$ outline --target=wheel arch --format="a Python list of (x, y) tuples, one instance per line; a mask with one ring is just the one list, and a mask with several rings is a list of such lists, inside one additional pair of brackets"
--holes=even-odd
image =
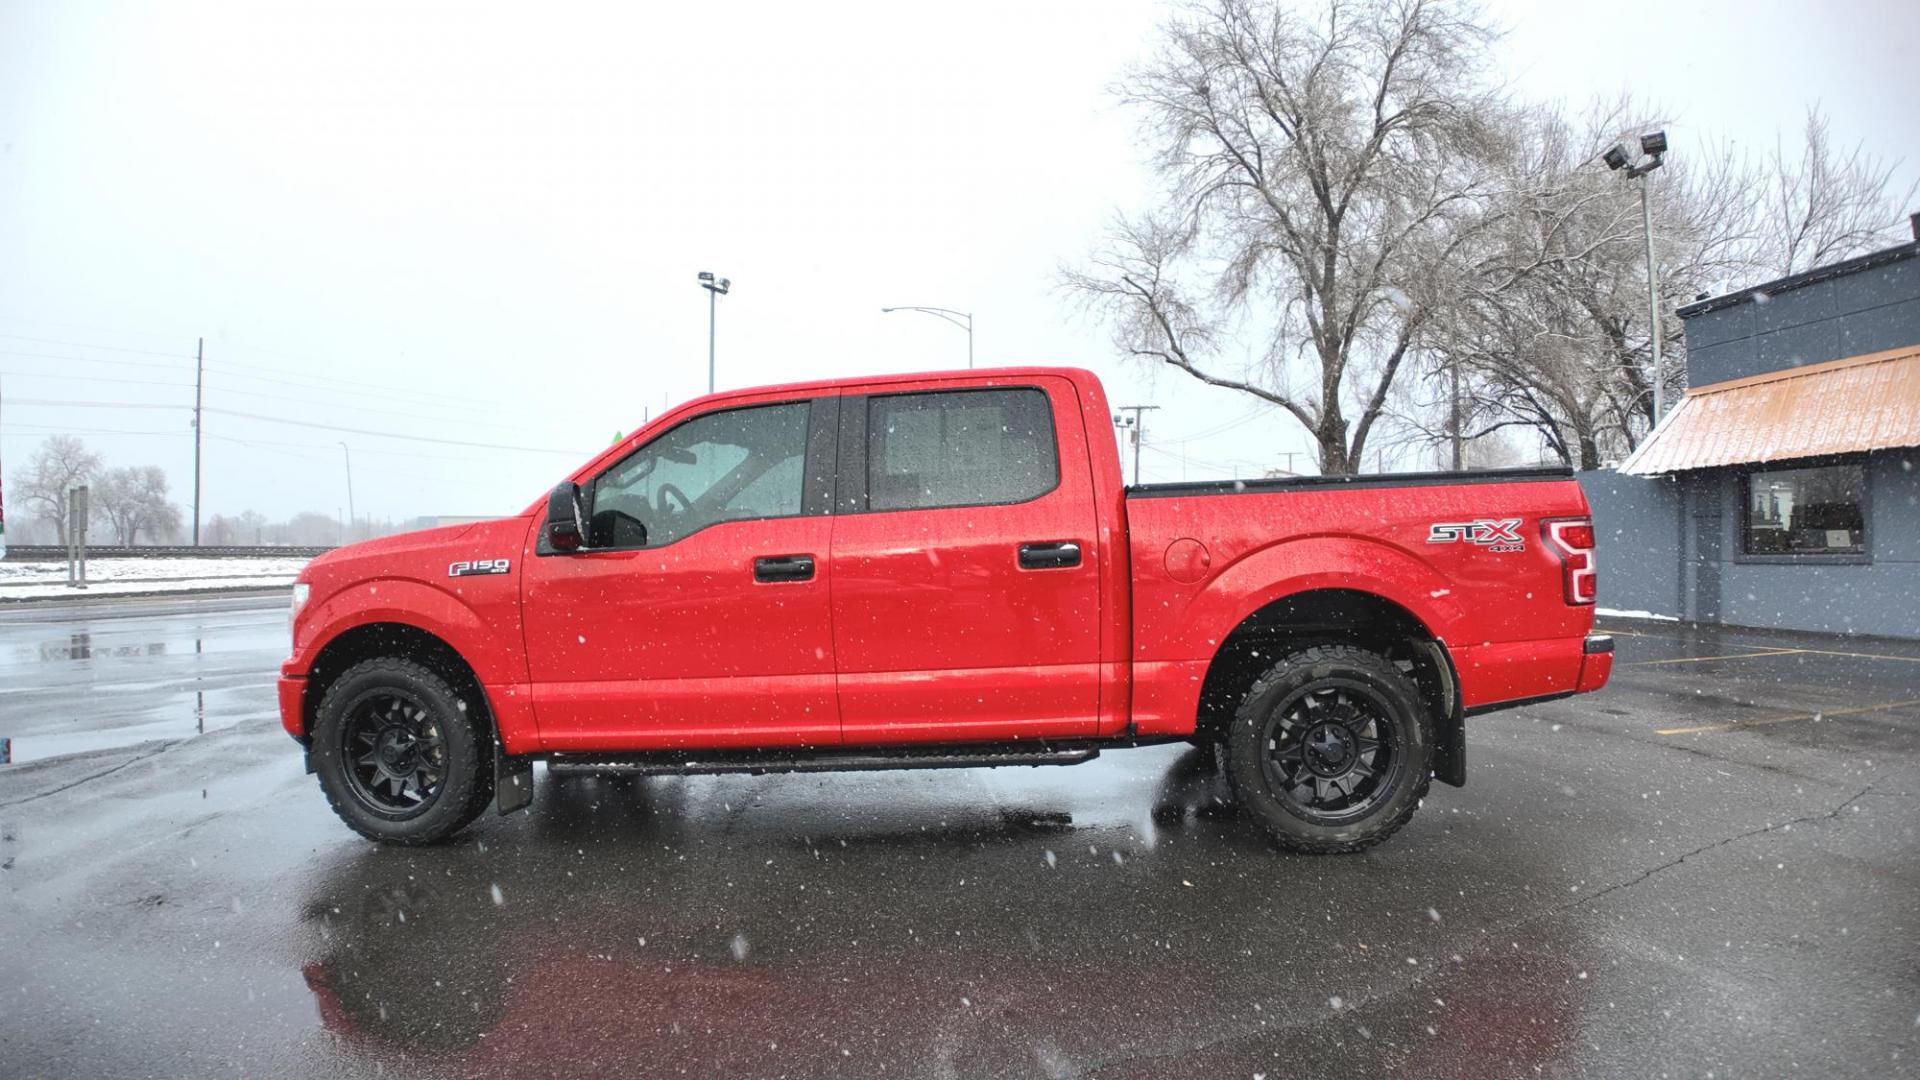
[(1417, 685), (1434, 724), (1434, 776), (1457, 787), (1464, 782), (1464, 733), (1458, 674), (1444, 640), (1415, 613), (1394, 600), (1362, 588), (1320, 586), (1271, 599), (1245, 616), (1224, 638), (1208, 664), (1197, 703), (1196, 732), (1204, 739), (1224, 730), (1249, 687), (1283, 655), (1315, 644), (1349, 644), (1375, 651), (1406, 671)]
[(337, 634), (320, 649), (309, 666), (302, 703), (304, 729), (311, 734), (319, 705), (326, 693), (343, 673), (365, 660), (383, 657), (400, 657), (420, 663), (448, 682), (463, 703), (473, 710), (490, 736), (497, 734), (497, 721), (484, 689), (472, 666), (451, 644), (432, 632), (404, 622), (381, 621), (358, 624)]

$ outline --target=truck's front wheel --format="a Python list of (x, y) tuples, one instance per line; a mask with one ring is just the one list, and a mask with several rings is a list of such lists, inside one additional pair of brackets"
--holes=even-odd
[(1235, 714), (1224, 744), (1227, 769), (1238, 801), (1258, 819), (1284, 848), (1305, 853), (1355, 852), (1382, 841), (1408, 821), (1429, 787), (1432, 736), (1420, 695), (1411, 679), (1383, 656), (1352, 646), (1323, 644), (1288, 654), (1252, 684)]
[(464, 707), (448, 681), (421, 664), (396, 658), (376, 658), (354, 665), (329, 686), (316, 712), (311, 753), (323, 789), (333, 809), (352, 828), (371, 839), (398, 844), (434, 843), (464, 828), (482, 812), (493, 791), (487, 740), (473, 710)]

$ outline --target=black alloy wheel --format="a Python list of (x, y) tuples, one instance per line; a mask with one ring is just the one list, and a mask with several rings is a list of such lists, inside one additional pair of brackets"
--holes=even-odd
[(1431, 782), (1433, 716), (1412, 676), (1387, 657), (1357, 645), (1327, 644), (1302, 647), (1283, 656), (1250, 685), (1221, 740), (1222, 762), (1237, 800), (1284, 849), (1311, 854), (1352, 853), (1381, 842), (1410, 820)]
[(447, 741), (443, 730), (424, 704), (411, 696), (388, 688), (367, 692), (348, 707), (346, 723), (341, 726), (342, 750), (350, 792), (369, 808), (382, 815), (398, 819), (412, 818), (430, 809), (443, 790), (447, 773)]
[(1386, 703), (1366, 685), (1351, 679), (1332, 679), (1300, 689), (1269, 714), (1262, 739), (1266, 752), (1262, 762), (1269, 782), (1288, 810), (1315, 824), (1337, 824), (1367, 815), (1390, 788), (1405, 756), (1397, 752), (1396, 739)]
[(468, 698), (454, 688), (445, 675), (409, 658), (377, 657), (353, 665), (327, 682), (314, 712), (310, 759), (329, 804), (347, 825), (372, 840), (405, 845), (434, 844), (462, 830), (483, 812), (494, 791), (494, 734), (484, 696)]

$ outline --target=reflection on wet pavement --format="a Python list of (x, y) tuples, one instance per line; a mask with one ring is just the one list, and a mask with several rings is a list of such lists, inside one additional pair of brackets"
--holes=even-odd
[(15, 619), (25, 608), (9, 609), (0, 616), (0, 737), (11, 738), (14, 761), (21, 761), (204, 733), (273, 706), (272, 686), (260, 676), (286, 654), (285, 620), (274, 601), (253, 601), (250, 610), (236, 609), (233, 603), (197, 605), (179, 601), (149, 616), (134, 601), (81, 607), (64, 623)]
[[(1469, 788), (1439, 788), (1393, 842), (1355, 857), (1281, 855), (1234, 809), (1208, 756), (1180, 745), (1112, 752), (1076, 768), (630, 779), (541, 775), (531, 812), (483, 819), (453, 845), (408, 851), (363, 843), (333, 818), (263, 696), (238, 717), (236, 693), (179, 677), (146, 682), (150, 705), (187, 715), (205, 693), (205, 737), (0, 770), (0, 887), (13, 936), (0, 952), (0, 1038), (26, 1070), (62, 1075), (491, 1076), (561, 1075), (1481, 1077), (1824, 1074), (1899, 1075), (1910, 1070), (1920, 952), (1907, 901), (1920, 887), (1914, 812), (1920, 730), (1911, 711), (1669, 740), (1658, 729), (1747, 701), (1913, 692), (1920, 664), (1829, 657), (1849, 683), (1822, 682), (1796, 653), (1766, 676), (1704, 664), (1631, 667), (1606, 694), (1474, 720)], [(112, 684), (131, 697), (144, 666), (219, 665), (223, 653), (250, 654), (263, 684), (277, 661), (263, 626), (242, 620), (227, 629), (170, 635), (164, 657), (116, 657)], [(1624, 662), (1711, 654), (1704, 643), (1622, 640)], [(63, 673), (101, 662), (96, 658), (37, 665)]]
[(1575, 942), (1454, 952), (1424, 907), (1393, 901), (1386, 870), (1366, 863), (1281, 858), (1231, 814), (1192, 812), (1215, 804), (1214, 776), (1197, 751), (1135, 751), (1126, 765), (1081, 767), (1073, 779), (967, 775), (941, 792), (922, 777), (845, 780), (547, 780), (534, 818), (452, 849), (412, 852), (361, 849), (344, 854), (315, 881), (300, 908), (313, 953), (300, 970), (322, 1024), (356, 1054), (398, 1071), (462, 1074), (614, 1071), (641, 1061), (659, 1075), (1216, 1075), (1273, 1068), (1311, 1052), (1319, 1075), (1376, 1075), (1420, 1054), (1428, 1075), (1486, 1076), (1484, 1053), (1496, 1046), (1529, 1068), (1555, 1064), (1573, 1033)]

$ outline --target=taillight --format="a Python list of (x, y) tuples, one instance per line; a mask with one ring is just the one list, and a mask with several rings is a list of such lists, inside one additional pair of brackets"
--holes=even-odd
[(1551, 520), (1544, 523), (1546, 535), (1559, 557), (1563, 568), (1563, 585), (1566, 602), (1572, 605), (1593, 604), (1597, 595), (1597, 579), (1594, 529), (1590, 518)]

